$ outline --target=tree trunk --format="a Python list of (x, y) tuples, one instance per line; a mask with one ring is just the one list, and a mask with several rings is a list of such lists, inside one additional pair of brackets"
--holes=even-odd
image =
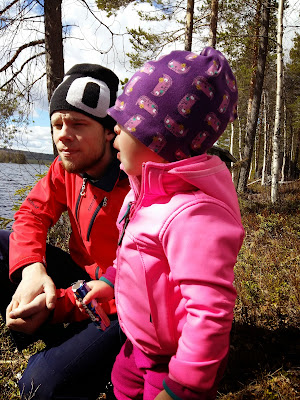
[(256, 179), (260, 177), (260, 162), (261, 146), (261, 142), (263, 126), (262, 121), (262, 111), (261, 114), (259, 118), (259, 127), (258, 134), (256, 138), (256, 144), (255, 151), (256, 149), (255, 160), (255, 177)]
[(248, 102), (247, 119), (247, 124), (249, 120), (251, 115), (251, 111), (253, 100), (256, 81), (257, 68), (258, 58), (259, 36), (260, 24), (260, 19), (262, 3), (262, 0), (256, 0), (256, 6), (255, 27), (255, 31), (253, 35), (254, 39), (253, 43), (252, 64), (252, 74), (250, 80), (249, 98)]
[(298, 130), (297, 135), (294, 136), (294, 146), (295, 146), (293, 162), (293, 169), (292, 173), (293, 179), (297, 179), (298, 178), (297, 173), (297, 167), (299, 158), (300, 150), (300, 130)]
[(292, 124), (290, 122), (289, 128), (290, 136), (289, 145), (289, 149), (288, 153), (289, 155), (288, 172), (287, 174), (289, 179), (292, 179), (293, 163), (293, 157), (294, 139), (294, 132)]
[(278, 15), (277, 40), (277, 80), (276, 101), (275, 118), (273, 140), (272, 173), (271, 197), (271, 201), (273, 204), (277, 202), (278, 198), (278, 185), (279, 163), (280, 134), (281, 111), (282, 109), (282, 89), (283, 71), (282, 48), (283, 26), (283, 0), (279, 0)]
[(287, 140), (287, 113), (286, 106), (284, 103), (284, 122), (283, 131), (284, 135), (283, 140), (283, 155), (281, 171), (281, 181), (282, 183), (285, 182), (287, 175), (288, 155), (289, 154)]
[(263, 95), (263, 105), (264, 125), (264, 143), (263, 158), (262, 177), (261, 181), (261, 185), (266, 185), (267, 183), (267, 172), (268, 154), (268, 150), (269, 136), (267, 118), (268, 115), (267, 110), (267, 103), (266, 94), (264, 90)]
[(216, 40), (217, 30), (218, 10), (218, 5), (219, 1), (217, 0), (212, 0), (211, 5), (211, 14), (210, 23), (209, 42), (209, 46), (213, 47), (214, 49), (216, 46)]
[(239, 161), (243, 160), (242, 159), (242, 131), (241, 124), (239, 116), (239, 113), (237, 119), (238, 119), (239, 133), (239, 137), (238, 141), (239, 145)]
[(253, 101), (249, 120), (247, 122), (245, 142), (242, 165), (241, 167), (237, 191), (239, 192), (245, 192), (247, 185), (253, 151), (255, 137), (258, 117), (259, 113), (265, 68), (267, 52), (268, 50), (268, 35), (270, 12), (270, 6), (271, 0), (266, 0), (263, 4), (261, 37), (260, 41), (257, 67), (256, 80), (254, 90)]
[[(234, 140), (234, 125), (235, 124), (231, 123), (231, 128), (230, 145), (230, 152), (233, 156)], [(235, 182), (236, 173), (236, 169), (234, 168), (234, 164), (232, 161), (230, 164), (231, 167), (232, 181)]]
[[(62, 0), (44, 0), (44, 11), (45, 33), (46, 66), (47, 82), (47, 93), (49, 103), (55, 89), (63, 79), (64, 73), (63, 42), (62, 37), (62, 21), (61, 6)], [(56, 147), (53, 142), (53, 149), (54, 155), (58, 155)]]
[(185, 50), (187, 51), (191, 51), (192, 45), (193, 24), (194, 4), (194, 0), (187, 0), (187, 9), (186, 18), (185, 37)]

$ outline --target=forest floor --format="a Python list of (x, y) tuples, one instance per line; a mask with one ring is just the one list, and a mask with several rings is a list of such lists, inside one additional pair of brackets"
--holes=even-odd
[[(280, 185), (280, 199), (276, 207), (270, 204), (270, 187), (262, 187), (257, 184), (249, 186), (249, 192), (239, 196), (242, 218), (246, 235), (235, 269), (235, 284), (238, 294), (231, 337), (231, 345), (227, 369), (219, 389), (218, 400), (291, 400), (300, 399), (300, 238), (300, 180)], [(17, 381), (25, 367), (29, 356), (39, 349), (42, 343), (27, 349), (21, 354), (14, 349), (4, 324), (0, 325), (0, 400), (14, 400), (19, 398)], [(105, 394), (101, 395), (99, 399), (113, 400), (110, 387)]]

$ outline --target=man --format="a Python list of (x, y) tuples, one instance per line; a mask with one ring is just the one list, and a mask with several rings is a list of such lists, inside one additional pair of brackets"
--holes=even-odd
[[(110, 327), (104, 331), (98, 330), (88, 317), (77, 308), (71, 284), (80, 279), (98, 279), (114, 259), (117, 246), (118, 234), (115, 223), (122, 202), (129, 189), (127, 177), (121, 172), (112, 146), (114, 121), (107, 113), (107, 109), (115, 103), (119, 80), (112, 71), (98, 65), (88, 64), (79, 64), (71, 68), (53, 94), (50, 104), (50, 113), (53, 136), (59, 155), (54, 161), (47, 174), (31, 191), (15, 216), (12, 233), (0, 231), (0, 276), (3, 290), (1, 294), (1, 312), (4, 317), (19, 350), (38, 338), (43, 339), (47, 346), (45, 350), (32, 356), (19, 383), (21, 395), (24, 399), (35, 393), (34, 399), (96, 399), (100, 392), (104, 391), (109, 378), (112, 365), (122, 343), (114, 301), (102, 304), (111, 321)], [(46, 244), (48, 229), (56, 223), (64, 211), (68, 211), (72, 231), (69, 243), (70, 255), (60, 249)], [(8, 282), (8, 252), (9, 256), (9, 275), (12, 282)]]

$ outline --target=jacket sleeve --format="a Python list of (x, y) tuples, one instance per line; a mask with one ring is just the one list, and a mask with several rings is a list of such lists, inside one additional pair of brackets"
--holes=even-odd
[(56, 289), (56, 293), (57, 299), (55, 308), (51, 319), (51, 323), (64, 323), (76, 321), (78, 322), (88, 318), (88, 315), (80, 311), (76, 304), (75, 297), (72, 291), (72, 287), (65, 289)]
[(66, 195), (64, 181), (64, 171), (57, 157), (52, 164), (46, 176), (39, 181), (33, 188), (28, 195), (18, 211), (14, 215), (15, 221), (12, 228), (14, 230), (10, 236), (10, 262), (10, 277), (13, 281), (16, 277), (18, 269), (30, 264), (37, 262), (46, 264), (45, 257), (46, 242), (48, 229), (56, 223), (62, 212), (66, 210)]
[(162, 235), (162, 243), (169, 262), (171, 273), (175, 282), (180, 288), (187, 314), (181, 333), (176, 354), (171, 358), (169, 366), (169, 379), (189, 389), (204, 393), (211, 390), (218, 375), (218, 371), (227, 355), (229, 348), (229, 337), (232, 323), (236, 294), (233, 284), (234, 276), (233, 270), (239, 250), (242, 244), (244, 233), (239, 217), (237, 217), (221, 203), (214, 201), (199, 202), (195, 200), (189, 206), (185, 206), (174, 215), (165, 223)]

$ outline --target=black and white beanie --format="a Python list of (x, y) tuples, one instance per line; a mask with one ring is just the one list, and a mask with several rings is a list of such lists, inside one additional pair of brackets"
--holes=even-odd
[(107, 114), (107, 109), (113, 106), (116, 100), (119, 81), (118, 77), (110, 70), (102, 66), (95, 64), (77, 64), (72, 67), (65, 75), (64, 79), (55, 90), (50, 101), (50, 119), (54, 112), (63, 110), (76, 111), (84, 114), (100, 123), (105, 127), (113, 131), (115, 124), (116, 124), (113, 118)]

